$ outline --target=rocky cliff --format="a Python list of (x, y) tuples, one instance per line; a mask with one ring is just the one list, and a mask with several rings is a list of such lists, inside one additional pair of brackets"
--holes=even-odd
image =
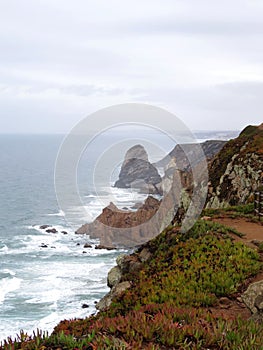
[[(193, 178), (189, 163), (184, 151), (188, 149), (191, 154), (191, 158), (195, 160), (194, 153), (196, 148), (191, 145), (187, 145), (187, 149), (182, 150), (181, 146), (176, 146), (169, 156), (156, 165), (166, 165), (165, 175), (161, 183), (164, 194), (162, 202), (150, 197), (146, 201), (136, 212), (119, 210), (112, 202), (93, 223), (84, 225), (76, 232), (88, 234), (92, 238), (99, 238), (102, 244), (107, 246), (118, 245), (129, 247), (141, 244), (154, 237), (163, 230), (166, 226), (175, 221), (182, 222), (191, 202), (193, 193)], [(227, 142), (221, 141), (207, 141), (201, 145), (208, 161), (209, 175), (209, 191), (206, 204), (208, 208), (213, 208), (246, 203), (253, 199), (253, 192), (263, 183), (263, 126), (247, 126), (237, 138)], [(147, 154), (142, 146), (137, 145), (127, 152), (120, 176), (121, 181), (126, 181), (133, 178), (132, 168), (129, 168), (131, 160), (136, 160), (135, 156), (140, 157), (139, 161), (148, 162)], [(202, 160), (196, 157), (195, 169), (201, 174), (203, 166)], [(144, 170), (147, 176), (147, 166)], [(124, 175), (128, 166), (129, 171)], [(166, 163), (170, 158), (170, 164)], [(159, 175), (155, 178), (159, 181)], [(166, 188), (172, 188), (166, 192)]]
[(263, 181), (263, 123), (259, 126), (249, 126), (244, 129), (237, 138), (234, 139), (227, 142), (211, 163), (209, 167), (209, 193), (207, 203), (207, 207), (222, 207), (230, 205), (235, 205), (247, 203), (249, 201), (253, 200), (253, 192), (262, 185)]
[(100, 238), (100, 244), (108, 247), (121, 245), (122, 246), (131, 247), (142, 243), (154, 237), (159, 233), (161, 222), (157, 216), (154, 220), (153, 218), (160, 205), (160, 201), (150, 196), (149, 196), (144, 203), (136, 212), (132, 211), (120, 210), (112, 203), (103, 209), (102, 213), (98, 216), (94, 222), (83, 225), (75, 232), (78, 234), (86, 234), (90, 236), (90, 238)]
[[(195, 159), (195, 165), (202, 161), (201, 157), (202, 155), (199, 150), (196, 146), (196, 144), (184, 144), (183, 147), (181, 145), (177, 144), (171, 152), (165, 157), (156, 163), (155, 164), (156, 167), (162, 167), (166, 169), (169, 168), (169, 162), (173, 161), (177, 169), (184, 170), (189, 168), (189, 162), (188, 157), (191, 159)], [(219, 152), (226, 143), (226, 141), (216, 140), (209, 140), (199, 144), (202, 148), (203, 152), (207, 159), (209, 161)]]

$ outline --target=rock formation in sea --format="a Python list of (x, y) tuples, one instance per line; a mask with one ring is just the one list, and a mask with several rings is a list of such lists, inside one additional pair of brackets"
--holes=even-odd
[(141, 244), (143, 242), (156, 236), (159, 232), (160, 228), (158, 222), (158, 218), (153, 218), (160, 206), (160, 201), (150, 196), (149, 196), (139, 209), (135, 211), (120, 210), (112, 203), (103, 209), (102, 213), (98, 216), (94, 222), (82, 225), (76, 232), (78, 234), (86, 234), (90, 236), (90, 238), (100, 238), (100, 244), (105, 247), (122, 246), (130, 247)]
[[(176, 146), (169, 156), (155, 165), (165, 166), (165, 174), (160, 185), (165, 189), (169, 188), (173, 190), (165, 191), (162, 201), (149, 197), (143, 205), (136, 211), (120, 210), (112, 203), (104, 209), (101, 215), (92, 223), (83, 225), (77, 232), (87, 234), (92, 238), (99, 238), (102, 245), (107, 247), (118, 246), (132, 247), (143, 243), (159, 234), (166, 226), (175, 221), (182, 221), (185, 213), (188, 209), (191, 202), (194, 187), (193, 178), (187, 155), (191, 154), (190, 159), (196, 159), (194, 166), (196, 171), (202, 175), (204, 161), (208, 161), (209, 179), (206, 207), (219, 207), (236, 204), (243, 204), (253, 199), (253, 193), (263, 182), (263, 129), (262, 125), (258, 127), (252, 125), (244, 129), (238, 137), (227, 142), (221, 141), (206, 142), (202, 144), (203, 154), (205, 154), (205, 160), (195, 156), (199, 146), (190, 145)], [(119, 180), (127, 186), (131, 185), (134, 178), (133, 169), (136, 174), (143, 174), (146, 179), (147, 166), (142, 172), (140, 167), (130, 167), (130, 161), (134, 166), (133, 160), (137, 161), (135, 155), (141, 157), (140, 161), (148, 162), (148, 157), (143, 147), (138, 145), (128, 151), (125, 158)], [(154, 178), (159, 181), (159, 176), (148, 176), (148, 180)], [(201, 194), (203, 190), (201, 186), (198, 190)]]
[(114, 187), (123, 188), (133, 188), (137, 189), (141, 192), (145, 193), (158, 194), (162, 194), (161, 188), (157, 185), (161, 183), (161, 178), (156, 167), (149, 162), (148, 155), (146, 151), (143, 146), (139, 145), (135, 145), (126, 152), (125, 158), (120, 171), (119, 178), (115, 183)]
[[(193, 188), (193, 181), (191, 169), (187, 168), (188, 157), (196, 160), (194, 166), (201, 168), (199, 173), (202, 174), (203, 161), (206, 161), (199, 156), (201, 146), (197, 145), (176, 146), (169, 156), (162, 161), (162, 165), (166, 166), (163, 180), (159, 175), (156, 168), (149, 163), (147, 154), (144, 148), (140, 145), (136, 145), (127, 151), (118, 180), (115, 184), (116, 187), (123, 187), (127, 188), (138, 184), (138, 179), (143, 180), (137, 190), (146, 189), (146, 192), (153, 193), (160, 193), (164, 190), (162, 202), (150, 196), (146, 200), (136, 211), (119, 210), (112, 202), (106, 207), (93, 223), (85, 224), (75, 232), (78, 234), (87, 234), (92, 238), (96, 238), (100, 239), (100, 245), (106, 247), (113, 247), (119, 246), (132, 247), (139, 245), (149, 240), (157, 235), (168, 225), (174, 220), (181, 222), (190, 202)], [(208, 158), (212, 157), (215, 153), (225, 142), (223, 141), (212, 141), (204, 143), (203, 148)], [(166, 165), (168, 159), (171, 161)]]

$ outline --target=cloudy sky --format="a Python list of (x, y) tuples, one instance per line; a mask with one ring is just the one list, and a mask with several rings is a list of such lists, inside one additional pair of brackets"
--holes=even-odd
[(95, 0), (0, 0), (0, 132), (64, 133), (70, 131), (76, 123), (89, 114), (101, 108), (120, 103), (133, 102), (147, 103), (162, 107), (175, 114), (193, 130), (201, 129), (239, 130), (248, 124), (260, 124), (263, 119), (263, 0), (222, 0), (218, 1), (204, 0)]

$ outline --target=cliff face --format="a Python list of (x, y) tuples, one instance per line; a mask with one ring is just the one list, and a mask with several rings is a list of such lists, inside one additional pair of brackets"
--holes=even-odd
[(262, 185), (263, 181), (263, 123), (259, 126), (249, 126), (244, 129), (237, 138), (229, 141), (225, 145), (211, 163), (209, 167), (209, 177), (210, 181), (209, 186), (209, 192), (207, 204), (207, 207), (221, 207), (229, 205), (235, 205), (247, 203), (252, 197), (255, 190)]
[[(196, 147), (196, 144), (184, 144), (183, 147), (178, 144), (174, 148), (168, 155), (161, 160), (154, 164), (159, 167), (169, 168), (169, 163), (173, 160), (176, 165), (176, 168), (182, 170), (188, 169), (189, 165), (189, 161), (187, 155), (188, 155), (190, 159), (195, 159), (195, 165), (202, 161), (200, 152), (198, 147)], [(202, 148), (203, 152), (206, 157), (207, 161), (211, 160), (222, 148), (226, 143), (226, 141), (216, 140), (209, 140), (199, 144)]]
[(149, 196), (144, 203), (136, 212), (120, 210), (112, 203), (103, 209), (102, 213), (98, 216), (94, 222), (87, 224), (85, 224), (76, 231), (77, 234), (86, 234), (90, 236), (90, 238), (100, 238), (100, 244), (108, 247), (121, 245), (122, 246), (130, 247), (138, 245), (145, 242), (145, 241), (154, 237), (160, 232), (161, 221), (158, 220), (159, 216), (154, 219), (153, 218), (160, 206), (160, 201), (150, 196)]

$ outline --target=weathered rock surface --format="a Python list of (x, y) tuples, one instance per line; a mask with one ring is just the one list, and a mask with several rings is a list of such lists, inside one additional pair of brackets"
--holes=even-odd
[(127, 281), (124, 281), (114, 286), (109, 293), (104, 296), (96, 305), (96, 309), (100, 310), (101, 311), (105, 311), (110, 305), (113, 299), (113, 298), (118, 296), (131, 286), (131, 282)]
[(160, 201), (150, 196), (146, 200), (145, 202), (136, 212), (119, 210), (112, 202), (108, 207), (104, 208), (102, 212), (93, 223), (85, 224), (76, 231), (77, 234), (86, 234), (90, 236), (90, 238), (100, 238), (100, 245), (107, 249), (107, 248), (115, 246), (123, 246), (130, 247), (141, 244), (148, 240), (144, 238), (149, 236), (149, 239), (156, 236), (159, 232), (162, 222), (157, 218), (152, 219), (158, 210), (160, 205)]
[(116, 182), (114, 186), (120, 188), (138, 188), (141, 192), (155, 194), (153, 193), (161, 194), (161, 188), (156, 185), (161, 184), (161, 178), (157, 170), (154, 165), (149, 162), (147, 153), (142, 145), (135, 145), (126, 152), (125, 158), (120, 171), (119, 178)]
[(54, 228), (49, 228), (51, 229), (46, 229), (46, 232), (49, 233), (57, 233), (58, 231)]
[(263, 322), (263, 280), (251, 284), (246, 291), (242, 294), (242, 299), (246, 305), (250, 310), (252, 313), (252, 319), (256, 320), (257, 321)]
[(107, 279), (107, 285), (111, 288), (110, 292), (103, 297), (96, 305), (96, 308), (101, 311), (106, 310), (110, 305), (113, 299), (118, 296), (122, 293), (127, 289), (131, 287), (131, 282), (126, 278), (134, 273), (137, 273), (142, 267), (144, 262), (145, 262), (151, 258), (152, 254), (149, 250), (147, 244), (140, 247), (137, 252), (130, 255), (121, 255), (116, 258), (117, 267), (116, 265), (109, 271)]
[[(166, 169), (170, 168), (169, 163), (173, 160), (175, 169), (185, 170), (189, 168), (189, 158), (193, 166), (197, 165), (198, 163), (203, 161), (203, 155), (205, 155), (207, 161), (210, 161), (223, 147), (226, 143), (226, 141), (216, 140), (209, 140), (199, 144), (185, 144), (181, 145), (177, 144), (171, 152), (165, 157), (161, 160), (154, 164), (154, 165), (158, 167), (162, 167)], [(200, 153), (200, 145), (203, 152), (204, 153)], [(194, 160), (194, 162), (191, 161)]]
[(232, 205), (244, 204), (253, 199), (253, 194), (255, 190), (262, 185), (263, 181), (263, 131), (261, 127), (251, 126), (247, 126), (237, 138), (229, 141), (222, 149), (211, 163), (209, 170), (209, 177), (210, 181), (207, 207), (217, 208)]
[(118, 283), (120, 282), (121, 276), (121, 270), (119, 266), (114, 266), (108, 273), (107, 279), (107, 283), (108, 287), (112, 288), (113, 287)]

